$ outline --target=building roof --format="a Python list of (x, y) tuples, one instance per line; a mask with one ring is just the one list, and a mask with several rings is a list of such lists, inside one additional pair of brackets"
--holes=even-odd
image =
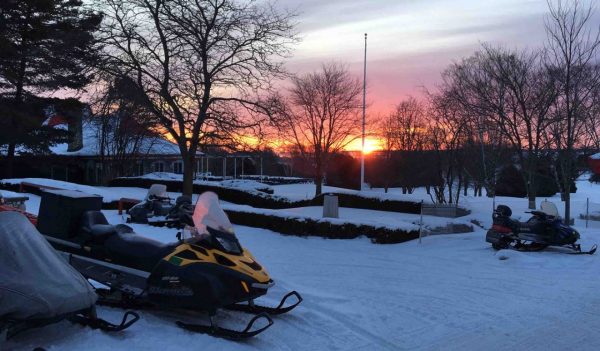
[[(69, 156), (100, 156), (100, 132), (101, 124), (91, 120), (87, 120), (83, 122), (82, 135), (83, 147), (76, 151), (68, 152), (68, 143), (57, 144), (49, 149), (53, 154)], [(136, 152), (141, 155), (180, 156), (180, 151), (178, 145), (158, 135), (156, 136), (149, 136), (142, 139), (140, 144)], [(133, 144), (128, 152), (133, 152)], [(59, 127), (63, 124), (59, 124), (54, 127)]]

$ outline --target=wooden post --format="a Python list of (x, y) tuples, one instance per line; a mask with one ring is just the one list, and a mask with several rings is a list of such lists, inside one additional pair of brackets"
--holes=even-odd
[(588, 228), (589, 216), (589, 196), (586, 200), (586, 228)]
[(422, 242), (422, 235), (423, 217), (423, 208), (424, 202), (425, 201), (421, 200), (421, 208), (420, 215), (419, 232), (419, 244), (423, 243)]

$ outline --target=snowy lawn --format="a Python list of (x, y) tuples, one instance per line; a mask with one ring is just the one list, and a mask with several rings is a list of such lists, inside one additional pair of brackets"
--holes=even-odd
[[(600, 344), (600, 314), (596, 313), (600, 300), (600, 256), (571, 256), (554, 249), (531, 253), (508, 251), (495, 252), (485, 241), (485, 231), (476, 227), (476, 232), (463, 235), (442, 235), (425, 238), (420, 246), (416, 240), (394, 245), (372, 245), (367, 239), (339, 240), (285, 236), (263, 229), (235, 226), (239, 239), (270, 272), (277, 285), (259, 303), (273, 305), (289, 290), (299, 290), (305, 300), (296, 310), (278, 318), (270, 329), (256, 338), (244, 343), (236, 343), (183, 331), (173, 324), (178, 316), (141, 312), (142, 319), (125, 332), (111, 335), (63, 322), (19, 335), (8, 344), (8, 350), (30, 350), (38, 346), (46, 347), (48, 351), (71, 350), (213, 350), (566, 350), (597, 350)], [(491, 224), (492, 199), (467, 197), (464, 203), (474, 213), (460, 220), (475, 219), (487, 226)], [(573, 196), (574, 215), (584, 212), (586, 197), (599, 202), (600, 186), (578, 181), (578, 193)], [(174, 240), (176, 230), (139, 225), (132, 225), (138, 233), (166, 242)], [(581, 243), (584, 249), (600, 241), (600, 229), (585, 229), (584, 221), (575, 221), (582, 236)], [(527, 199), (497, 198), (495, 203), (511, 205), (515, 217), (527, 218)], [(241, 328), (250, 316), (239, 313), (221, 312), (218, 319), (227, 327)], [(341, 210), (342, 218), (368, 216), (365, 220), (390, 224), (392, 219), (382, 214)], [(123, 315), (120, 310), (98, 307), (101, 318), (117, 321)], [(28, 194), (27, 210), (36, 213), (40, 197)], [(284, 210), (309, 215), (316, 215), (320, 207)], [(112, 224), (124, 220), (114, 211), (104, 211)], [(551, 199), (562, 210), (563, 206), (558, 196)], [(425, 196), (420, 188), (414, 196)]]
[[(266, 230), (237, 226), (236, 231), (241, 241), (269, 271), (278, 284), (260, 302), (271, 305), (288, 290), (298, 290), (305, 298), (303, 304), (289, 314), (276, 318), (274, 327), (247, 343), (236, 343), (187, 332), (174, 326), (175, 316), (142, 312), (142, 320), (123, 333), (110, 335), (64, 322), (20, 335), (8, 344), (10, 350), (30, 350), (38, 345), (50, 350), (184, 350), (194, 348), (212, 350), (558, 350), (573, 349), (596, 350), (600, 344), (600, 316), (596, 311), (600, 298), (600, 256), (573, 256), (560, 253), (556, 250), (534, 253), (508, 251), (494, 252), (485, 241), (483, 229), (467, 235), (445, 235), (425, 238), (420, 246), (416, 241), (393, 245), (372, 245), (366, 239), (332, 240), (284, 236)], [(174, 240), (175, 230), (134, 224), (135, 231), (162, 241)], [(228, 327), (240, 327), (250, 318), (242, 313), (223, 312), (218, 319)], [(600, 241), (600, 232), (579, 227), (582, 235), (581, 243), (586, 248)], [(472, 204), (482, 221), (490, 217), (491, 201), (485, 198)], [(123, 312), (101, 306), (98, 313), (104, 318), (116, 321)], [(506, 199), (518, 216), (526, 209), (525, 199)], [(111, 223), (119, 223), (122, 219), (113, 211), (105, 211)], [(28, 208), (34, 211), (36, 199), (33, 195)]]

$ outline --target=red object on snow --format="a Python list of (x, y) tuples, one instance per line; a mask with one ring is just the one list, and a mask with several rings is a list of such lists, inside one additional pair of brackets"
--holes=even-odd
[(55, 114), (50, 117), (43, 124), (53, 128), (59, 125), (68, 125), (68, 121), (61, 115), (59, 114)]
[(25, 215), (30, 221), (34, 226), (37, 226), (37, 216), (34, 215), (11, 206), (5, 205), (0, 204), (0, 212), (11, 211), (19, 212)]
[(594, 158), (590, 157), (588, 160), (588, 164), (593, 173), (597, 175), (600, 175), (600, 158)]

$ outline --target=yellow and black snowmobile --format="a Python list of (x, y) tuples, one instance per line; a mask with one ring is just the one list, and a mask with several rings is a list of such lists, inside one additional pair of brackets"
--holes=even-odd
[[(66, 255), (69, 261), (84, 277), (98, 282), (108, 287), (96, 290), (100, 298), (99, 303), (126, 308), (165, 309), (208, 312), (211, 324), (193, 324), (177, 322), (180, 327), (188, 330), (231, 339), (244, 339), (261, 333), (273, 324), (270, 315), (286, 313), (296, 307), (303, 300), (295, 290), (286, 295), (277, 307), (272, 308), (256, 305), (253, 301), (266, 293), (275, 284), (267, 272), (248, 251), (241, 246), (233, 231), (233, 227), (219, 205), (217, 196), (213, 193), (204, 193), (199, 198), (187, 231), (178, 234), (178, 241), (166, 244), (135, 234), (132, 228), (125, 225), (110, 225), (99, 209), (102, 198), (65, 191), (47, 191), (42, 196), (38, 227), (52, 245)], [(212, 320), (218, 309), (229, 309), (255, 314), (243, 331), (236, 331), (217, 326)], [(289, 297), (295, 297), (295, 303), (284, 307)], [(80, 223), (73, 224), (74, 218), (81, 218)], [(254, 329), (254, 323), (260, 320), (260, 326)], [(60, 208), (61, 214), (53, 213)], [(56, 223), (62, 220), (70, 223)]]

